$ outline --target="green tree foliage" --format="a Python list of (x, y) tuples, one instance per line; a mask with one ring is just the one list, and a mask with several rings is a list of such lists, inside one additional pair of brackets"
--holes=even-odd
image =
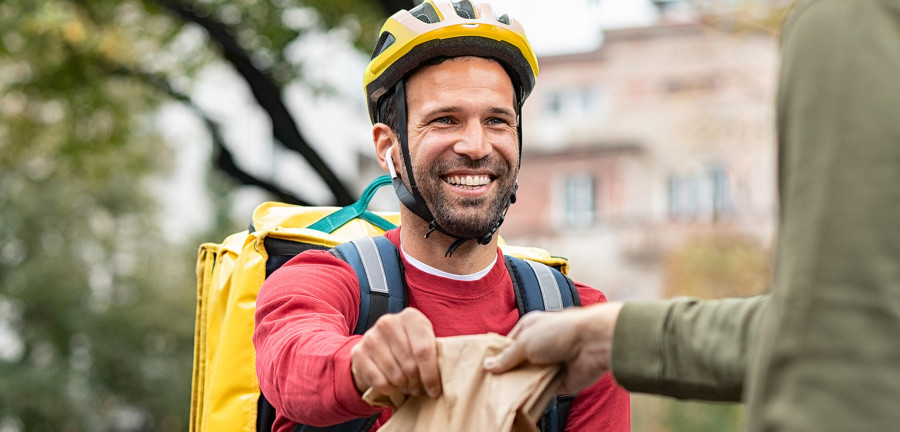
[(666, 284), (663, 297), (689, 296), (707, 299), (727, 297), (743, 297), (760, 294), (767, 290), (771, 273), (768, 250), (753, 239), (734, 233), (719, 232), (693, 238), (668, 256), (665, 262)]
[[(340, 31), (360, 46), (370, 46), (383, 13), (377, 2), (274, 0), (270, 2), (209, 0), (187, 4), (160, 0), (5, 0), (0, 3), (0, 430), (46, 431), (187, 430), (189, 412), (195, 282), (193, 267), (198, 240), (176, 245), (164, 240), (157, 202), (148, 185), (171, 165), (171, 152), (156, 130), (153, 114), (163, 102), (176, 101), (188, 105), (206, 122), (222, 156), (227, 149), (214, 124), (189, 98), (196, 73), (213, 62), (235, 64), (234, 56), (248, 58), (250, 67), (276, 91), (269, 95), (279, 99), (282, 86), (303, 78), (303, 65), (289, 57), (287, 47), (310, 32)], [(281, 140), (303, 139), (298, 129), (295, 134), (281, 134)], [(235, 42), (229, 55), (227, 42)]]
[(684, 401), (654, 395), (640, 394), (633, 394), (631, 399), (632, 403), (632, 430), (643, 432), (722, 432), (739, 431), (745, 414), (743, 406), (738, 404)]
[(190, 274), (160, 239), (153, 202), (144, 185), (149, 176), (166, 168), (168, 149), (149, 129), (146, 115), (157, 102), (152, 93), (134, 80), (106, 76), (100, 65), (77, 50), (103, 50), (106, 43), (117, 43), (112, 35), (91, 33), (72, 16), (78, 10), (65, 4), (46, 2), (5, 3), (0, 14), (7, 19), (21, 18), (18, 26), (3, 22), (3, 39), (5, 51), (0, 131), (0, 287), (4, 327), (15, 336), (0, 359), (0, 413), (7, 424), (25, 430), (115, 430), (145, 428), (176, 431), (187, 423), (182, 414), (189, 399), (184, 383), (190, 381), (192, 318)]

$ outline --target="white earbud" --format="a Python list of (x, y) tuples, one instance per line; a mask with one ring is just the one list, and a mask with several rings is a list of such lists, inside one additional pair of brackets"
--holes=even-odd
[(393, 147), (391, 147), (386, 151), (385, 155), (386, 165), (387, 163), (388, 167), (391, 178), (396, 178), (398, 177), (396, 172), (394, 166), (392, 159), (391, 151)]

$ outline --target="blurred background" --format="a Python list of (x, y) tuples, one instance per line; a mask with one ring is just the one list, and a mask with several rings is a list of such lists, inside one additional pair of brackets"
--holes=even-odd
[[(246, 228), (252, 208), (266, 199), (306, 205), (350, 204), (380, 170), (374, 158), (362, 86), (362, 74), (382, 21), (391, 13), (419, 2), (392, 0), (3, 0), (0, 4), (0, 432), (43, 431), (187, 431), (190, 404), (197, 247)], [(570, 259), (573, 277), (603, 290), (611, 300), (647, 299), (686, 295), (706, 298), (751, 295), (766, 290), (776, 214), (773, 111), (779, 26), (791, 6), (791, 0), (506, 0), (492, 3), (523, 23), (540, 58), (539, 84), (524, 109), (524, 152), (519, 197), (500, 233), (511, 244), (539, 246)], [(692, 403), (634, 395), (633, 424), (635, 431), (736, 431), (743, 411), (738, 406)], [(388, 190), (377, 197), (376, 209), (397, 209), (396, 200)]]

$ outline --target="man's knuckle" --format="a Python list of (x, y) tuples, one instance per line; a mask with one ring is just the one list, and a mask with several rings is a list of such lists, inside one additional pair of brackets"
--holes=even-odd
[(364, 333), (360, 343), (365, 345), (365, 346), (369, 347), (373, 345), (377, 345), (382, 338), (382, 332), (374, 326), (371, 330)]
[(413, 354), (415, 358), (420, 360), (427, 359), (431, 357), (432, 351), (431, 347), (426, 345), (420, 345), (422, 346), (417, 346), (413, 348)]
[(370, 386), (377, 391), (384, 393), (390, 392), (394, 388), (391, 384), (384, 376), (378, 375), (369, 380)]
[(406, 384), (407, 378), (404, 372), (400, 368), (396, 368), (391, 371), (388, 377), (388, 381), (395, 387), (402, 387)]
[(409, 377), (415, 377), (418, 373), (418, 368), (415, 362), (411, 361), (404, 361), (401, 366), (402, 369), (405, 375)]
[(385, 314), (377, 319), (373, 328), (377, 328), (382, 329), (389, 326), (393, 325), (396, 320), (395, 314)]

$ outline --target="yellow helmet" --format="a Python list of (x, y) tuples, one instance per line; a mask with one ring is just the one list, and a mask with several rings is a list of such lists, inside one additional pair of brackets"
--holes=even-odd
[(365, 72), (364, 85), (370, 117), (375, 123), (378, 102), (381, 97), (406, 75), (428, 60), (437, 57), (475, 56), (491, 58), (501, 63), (510, 75), (515, 89), (518, 103), (521, 104), (533, 89), (538, 71), (537, 59), (520, 24), (506, 15), (496, 17), (490, 5), (486, 3), (472, 4), (470, 0), (453, 1), (447, 0), (427, 0), (408, 11), (402, 10), (390, 17), (383, 26), (371, 60)]

